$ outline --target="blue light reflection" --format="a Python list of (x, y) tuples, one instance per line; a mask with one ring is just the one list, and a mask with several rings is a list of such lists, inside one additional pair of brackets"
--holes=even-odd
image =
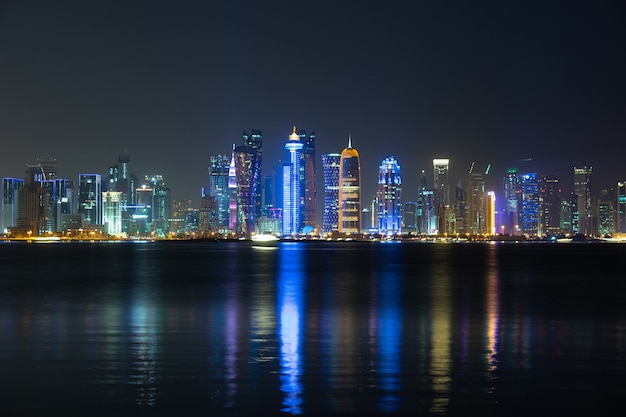
[(284, 394), (282, 411), (294, 414), (302, 414), (301, 351), (301, 319), (303, 311), (303, 275), (304, 271), (302, 258), (303, 254), (302, 246), (297, 244), (285, 244), (280, 246), (279, 261), (278, 294), (280, 352), (280, 372), (281, 390)]

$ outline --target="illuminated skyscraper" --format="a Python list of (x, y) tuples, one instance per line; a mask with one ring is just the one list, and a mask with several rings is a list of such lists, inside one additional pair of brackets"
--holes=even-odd
[(615, 188), (601, 190), (600, 194), (600, 198), (598, 201), (598, 233), (600, 236), (611, 235), (615, 233), (615, 224), (616, 214), (615, 210), (616, 198), (616, 192)]
[(619, 233), (626, 233), (626, 181), (620, 181), (617, 185), (617, 206), (616, 213), (617, 211), (616, 230)]
[(167, 187), (161, 175), (155, 174), (157, 175), (149, 175), (145, 177), (145, 181), (149, 184), (153, 191), (152, 206), (152, 221), (151, 230), (155, 232), (157, 236), (162, 237), (168, 234), (169, 228), (169, 220), (171, 217), (171, 192), (169, 187)]
[(77, 196), (78, 208), (78, 214), (82, 214), (86, 223), (93, 225), (98, 225), (102, 224), (102, 216), (101, 212), (102, 204), (101, 198), (102, 198), (101, 174), (79, 174), (78, 183), (78, 192)]
[(228, 173), (228, 184), (229, 202), (228, 229), (235, 232), (237, 223), (237, 175), (235, 163), (235, 146), (233, 143), (233, 149), (230, 163)]
[(302, 229), (304, 225), (303, 219), (304, 201), (302, 190), (304, 175), (302, 152), (304, 147), (294, 125), (294, 128), (284, 148), (289, 152), (289, 162), (283, 165), (283, 235), (287, 236), (298, 234)]
[(581, 233), (587, 235), (592, 234), (592, 207), (590, 183), (591, 181), (592, 167), (585, 166), (581, 168), (574, 167), (574, 194), (576, 202), (575, 212), (572, 213), (572, 229), (574, 233)]
[(339, 222), (338, 231), (344, 233), (360, 233), (361, 229), (361, 212), (360, 161), (358, 151), (352, 147), (350, 136), (348, 142), (348, 147), (341, 152), (340, 161), (339, 194), (338, 192), (339, 206)]
[(416, 234), (417, 230), (416, 217), (417, 206), (417, 202), (405, 202), (403, 208), (403, 221), (402, 234)]
[(553, 236), (560, 233), (561, 193), (558, 177), (555, 174), (543, 176), (539, 184), (539, 208), (540, 212), (538, 226), (538, 234), (541, 236), (548, 235)]
[(402, 234), (402, 183), (399, 164), (394, 157), (385, 158), (379, 167), (378, 192), (377, 191), (378, 208), (378, 227), (379, 233), (386, 235)]
[(255, 160), (256, 172), (253, 173), (254, 186), (252, 187), (253, 191), (253, 195), (251, 197), (253, 201), (253, 219), (259, 219), (262, 214), (262, 177), (263, 167), (262, 162), (263, 138), (261, 130), (251, 130), (251, 134), (249, 135), (244, 131), (242, 135), (243, 141), (243, 145), (256, 151)]
[(121, 206), (122, 192), (102, 192), (103, 222), (105, 226), (105, 232), (110, 235), (117, 236), (121, 235), (122, 231)]
[(315, 132), (313, 132), (307, 137), (305, 131), (298, 131), (301, 140), (304, 144), (303, 151), (304, 185), (304, 227), (316, 228), (315, 210), (316, 202), (316, 187), (315, 183), (316, 175), (315, 152)]
[(520, 175), (522, 195), (521, 226), (522, 232), (527, 235), (536, 236), (538, 232), (539, 202), (539, 188), (536, 173), (529, 173)]
[(323, 233), (329, 233), (338, 230), (338, 226), (339, 178), (339, 171), (341, 154), (336, 153), (332, 153), (330, 154), (323, 154), (321, 155), (324, 174), (324, 189), (325, 193), (324, 206)]
[(17, 226), (18, 210), (18, 202), (19, 204), (18, 192), (24, 185), (24, 179), (10, 178), (3, 178), (2, 189), (2, 226), (1, 233), (7, 233), (10, 227)]
[(506, 170), (506, 174), (504, 178), (504, 197), (503, 218), (502, 222), (504, 226), (504, 233), (507, 234), (513, 235), (517, 234), (521, 223), (520, 215), (521, 211), (521, 195), (522, 197), (520, 182), (516, 168), (510, 168)]
[(448, 233), (448, 220), (450, 204), (449, 170), (449, 159), (444, 159), (439, 158), (433, 159), (434, 179), (434, 192), (435, 214), (437, 217), (437, 233), (441, 234)]
[(249, 237), (255, 230), (255, 214), (256, 192), (258, 169), (258, 158), (259, 152), (254, 148), (247, 146), (235, 147), (234, 153), (236, 178), (237, 182), (237, 222), (235, 232), (239, 237)]
[(229, 205), (230, 201), (229, 188), (229, 172), (231, 161), (234, 162), (230, 156), (223, 154), (211, 155), (209, 159), (209, 186), (205, 193), (214, 200), (216, 222), (218, 226), (218, 230), (222, 231), (228, 229), (229, 225)]
[[(428, 200), (426, 193), (428, 191), (427, 186), (427, 181), (425, 172), (422, 168), (417, 195), (416, 218), (416, 226), (418, 234), (426, 234), (428, 229), (428, 212), (429, 208), (427, 205)], [(432, 197), (432, 190), (430, 190), (430, 194)]]
[(47, 208), (48, 200), (46, 197), (46, 190), (40, 185), (44, 177), (40, 165), (27, 165), (26, 175), (24, 184), (18, 191), (18, 208), (17, 229), (23, 234), (27, 234), (31, 236), (37, 236), (42, 235), (46, 232), (45, 225), (45, 217), (47, 213)]
[(131, 216), (134, 212), (136, 203), (135, 195), (135, 191), (139, 186), (138, 178), (131, 172), (131, 160), (129, 155), (119, 155), (116, 165), (109, 168), (109, 182), (106, 191), (117, 191), (122, 192), (121, 200), (122, 220), (122, 231), (126, 233), (130, 233), (131, 221)]
[(496, 210), (496, 197), (494, 191), (488, 191), (485, 196), (485, 211), (484, 209), (485, 217), (485, 229), (484, 233), (491, 235), (496, 235), (496, 220), (495, 216)]

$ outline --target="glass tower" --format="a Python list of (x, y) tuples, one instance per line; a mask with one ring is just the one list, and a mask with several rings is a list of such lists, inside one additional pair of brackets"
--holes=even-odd
[(292, 133), (285, 146), (289, 156), (289, 162), (283, 165), (283, 235), (287, 236), (299, 233), (303, 229), (302, 214), (304, 207), (304, 200), (302, 197), (302, 180), (304, 172), (302, 161), (302, 153), (304, 147), (294, 125)]
[(83, 215), (86, 223), (93, 225), (97, 225), (102, 224), (101, 207), (101, 174), (79, 174), (78, 183), (78, 193), (77, 198), (78, 204), (78, 213)]
[(520, 175), (522, 195), (521, 228), (524, 234), (535, 236), (538, 234), (539, 200), (539, 187), (536, 175), (536, 173), (529, 173)]
[(209, 177), (208, 196), (214, 199), (214, 205), (216, 213), (218, 229), (227, 229), (229, 226), (229, 203), (230, 199), (228, 186), (231, 157), (224, 154), (219, 154), (215, 155), (211, 155), (209, 159)]
[(10, 227), (17, 226), (18, 210), (18, 204), (19, 200), (18, 197), (19, 191), (24, 185), (24, 180), (15, 178), (3, 178), (2, 189), (2, 233), (7, 233)]
[(384, 159), (379, 167), (378, 192), (377, 191), (378, 209), (378, 229), (380, 234), (389, 235), (401, 234), (402, 230), (402, 195), (400, 166), (394, 157), (389, 157)]
[(249, 136), (245, 131), (242, 133), (243, 145), (256, 151), (256, 168), (257, 172), (254, 173), (254, 180), (253, 194), (251, 197), (253, 201), (253, 219), (259, 219), (262, 214), (262, 150), (263, 138), (261, 130), (251, 130), (251, 134)]
[(574, 233), (579, 233), (589, 235), (593, 233), (592, 228), (592, 209), (590, 183), (592, 171), (592, 167), (585, 166), (580, 168), (574, 166), (574, 197), (576, 200), (576, 212), (571, 214), (576, 221), (572, 220), (572, 228)]
[(339, 172), (341, 154), (336, 153), (332, 153), (330, 154), (322, 154), (321, 156), (324, 175), (324, 188), (325, 192), (324, 205), (323, 233), (330, 233), (338, 230), (338, 218)]
[(617, 187), (617, 218), (616, 231), (619, 233), (626, 233), (626, 181), (619, 181)]
[(348, 142), (348, 147), (341, 152), (340, 161), (339, 190), (338, 196), (339, 202), (339, 220), (338, 231), (344, 233), (360, 233), (361, 229), (361, 215), (360, 162), (358, 151), (352, 147), (350, 136)]

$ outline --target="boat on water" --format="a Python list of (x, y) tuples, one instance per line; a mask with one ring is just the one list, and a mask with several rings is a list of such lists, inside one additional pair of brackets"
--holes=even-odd
[(260, 234), (255, 234), (250, 237), (251, 241), (253, 245), (258, 246), (277, 246), (280, 239), (276, 236), (272, 234), (266, 233)]

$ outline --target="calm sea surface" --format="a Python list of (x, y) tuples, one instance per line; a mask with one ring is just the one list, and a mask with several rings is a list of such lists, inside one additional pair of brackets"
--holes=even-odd
[(166, 242), (146, 243), (70, 243), (36, 244), (0, 242), (0, 415), (38, 415), (51, 411), (70, 411), (77, 415), (103, 414), (192, 415), (310, 415), (373, 414), (515, 416), (583, 414), (597, 415), (623, 404), (626, 389), (626, 244), (568, 244), (280, 243), (279, 248), (256, 248), (245, 242), (219, 243)]

